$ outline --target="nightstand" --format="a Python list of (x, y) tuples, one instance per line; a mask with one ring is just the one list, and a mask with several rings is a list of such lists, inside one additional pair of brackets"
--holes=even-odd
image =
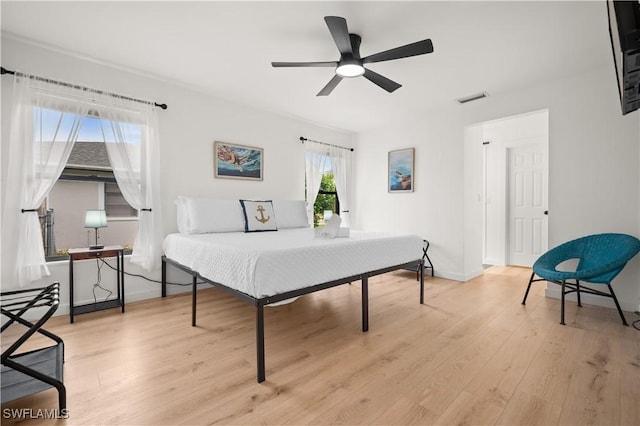
[[(69, 249), (69, 275), (70, 303), (69, 307), (70, 323), (74, 323), (74, 315), (118, 307), (121, 307), (121, 312), (125, 313), (125, 297), (124, 274), (124, 248), (121, 246), (106, 246), (99, 249), (80, 248), (76, 249)], [(113, 258), (114, 256), (117, 260), (116, 265), (117, 287), (117, 298), (99, 302), (86, 304), (78, 306), (74, 306), (74, 261)]]

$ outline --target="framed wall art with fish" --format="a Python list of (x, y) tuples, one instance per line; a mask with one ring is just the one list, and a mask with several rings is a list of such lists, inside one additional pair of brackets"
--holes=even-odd
[(214, 176), (217, 178), (226, 178), (252, 180), (263, 180), (263, 149), (258, 147), (253, 147), (216, 141), (214, 143)]

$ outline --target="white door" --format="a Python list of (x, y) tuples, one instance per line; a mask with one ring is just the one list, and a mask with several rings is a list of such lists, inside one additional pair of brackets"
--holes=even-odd
[(513, 265), (531, 267), (537, 258), (547, 250), (547, 234), (548, 230), (547, 213), (548, 196), (547, 191), (548, 171), (546, 146), (542, 143), (533, 144), (508, 148), (508, 174), (509, 180), (508, 205), (508, 264)]

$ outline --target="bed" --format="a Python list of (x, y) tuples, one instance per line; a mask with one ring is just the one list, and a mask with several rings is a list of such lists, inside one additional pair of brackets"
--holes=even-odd
[[(419, 267), (420, 303), (424, 304), (424, 267), (421, 255), (424, 240), (417, 235), (351, 231), (346, 238), (319, 238), (318, 232), (308, 225), (303, 201), (260, 201), (246, 206), (237, 200), (178, 199), (178, 227), (180, 232), (167, 235), (163, 242), (162, 273), (162, 297), (166, 296), (168, 264), (186, 272), (192, 276), (192, 326), (196, 326), (197, 296), (197, 282), (202, 279), (256, 307), (257, 382), (262, 382), (266, 379), (264, 341), (264, 306), (281, 303), (313, 292), (357, 281), (362, 282), (362, 331), (368, 331), (368, 279), (373, 276), (408, 267)], [(274, 229), (253, 232), (247, 221), (248, 214), (262, 221), (267, 217), (278, 219), (271, 225)], [(241, 214), (241, 221), (235, 217)], [(258, 224), (258, 229), (266, 224)]]

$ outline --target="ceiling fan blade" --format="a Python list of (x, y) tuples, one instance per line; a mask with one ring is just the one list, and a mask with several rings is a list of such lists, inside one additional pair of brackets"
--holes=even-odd
[(338, 61), (328, 61), (326, 62), (272, 62), (272, 67), (338, 67)]
[(366, 78), (370, 81), (382, 88), (390, 93), (403, 86), (383, 76), (368, 69), (365, 69), (364, 76)]
[(371, 55), (363, 59), (363, 63), (369, 63), (380, 62), (425, 54), (433, 53), (433, 45), (430, 39), (423, 40), (413, 43)]
[(318, 96), (325, 96), (329, 95), (338, 84), (344, 78), (336, 74), (327, 84), (317, 95)]
[(333, 16), (325, 16), (324, 19), (338, 49), (342, 55), (353, 55), (352, 46), (345, 18)]

